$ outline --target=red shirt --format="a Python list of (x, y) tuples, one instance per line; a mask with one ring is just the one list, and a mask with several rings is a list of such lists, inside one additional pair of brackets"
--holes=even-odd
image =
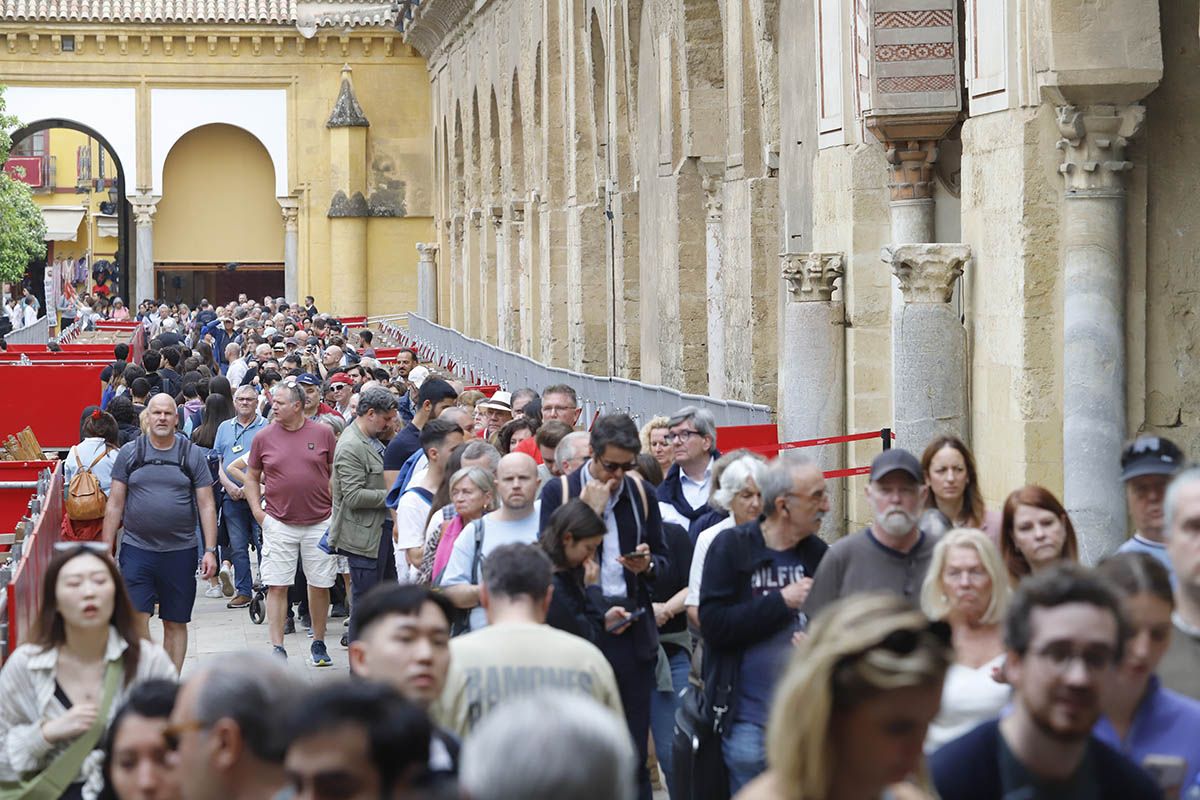
[(265, 485), (266, 511), (272, 518), (291, 525), (312, 525), (328, 519), (331, 513), (330, 477), (337, 441), (329, 426), (306, 419), (303, 426), (295, 431), (288, 431), (277, 423), (269, 424), (254, 437), (248, 461), (248, 467), (262, 469), (262, 480)]

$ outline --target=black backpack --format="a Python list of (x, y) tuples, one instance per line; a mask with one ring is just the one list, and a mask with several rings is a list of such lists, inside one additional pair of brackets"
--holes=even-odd
[(176, 442), (181, 443), (179, 452), (180, 460), (176, 461), (159, 457), (147, 458), (147, 436), (143, 434), (135, 440), (134, 455), (127, 468), (126, 484), (135, 472), (143, 466), (150, 465), (160, 466), (168, 465), (177, 467), (188, 479), (190, 484), (194, 484), (195, 478), (188, 462), (193, 445), (191, 441), (182, 435), (176, 434)]

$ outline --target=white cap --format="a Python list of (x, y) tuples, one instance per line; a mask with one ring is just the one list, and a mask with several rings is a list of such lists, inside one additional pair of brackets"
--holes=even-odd
[(429, 370), (425, 367), (421, 366), (417, 366), (409, 372), (408, 382), (419, 389), (429, 376)]

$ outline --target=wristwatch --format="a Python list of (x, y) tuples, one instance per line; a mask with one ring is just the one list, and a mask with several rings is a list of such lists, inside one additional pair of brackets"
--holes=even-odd
[(216, 555), (218, 553), (218, 549), (217, 545), (212, 547), (208, 547), (205, 549), (205, 553), (212, 554)]

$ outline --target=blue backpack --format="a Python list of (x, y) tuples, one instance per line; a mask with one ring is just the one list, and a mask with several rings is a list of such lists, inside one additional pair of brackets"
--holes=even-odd
[(399, 471), (395, 482), (389, 491), (385, 503), (389, 509), (396, 509), (401, 495), (406, 491), (414, 473), (417, 464), (424, 455), (423, 449), (417, 449), (404, 463)]

